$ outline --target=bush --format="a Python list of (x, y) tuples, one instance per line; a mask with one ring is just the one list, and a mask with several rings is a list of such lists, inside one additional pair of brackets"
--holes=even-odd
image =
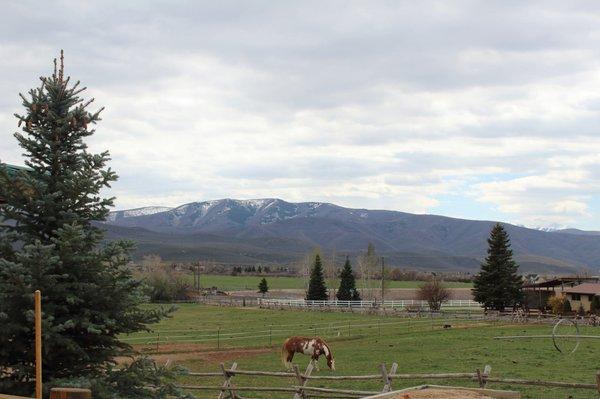
[(177, 378), (188, 374), (187, 370), (177, 366), (171, 368), (156, 364), (153, 360), (146, 357), (134, 358), (131, 364), (118, 368), (114, 366), (106, 373), (95, 373), (89, 376), (69, 379), (56, 379), (45, 385), (49, 388), (53, 386), (84, 388), (91, 389), (93, 399), (141, 399), (146, 398), (165, 399), (169, 398), (188, 399), (194, 399), (191, 395), (184, 393), (177, 385)]
[(437, 280), (433, 280), (422, 285), (419, 289), (418, 294), (418, 299), (427, 301), (431, 311), (436, 311), (440, 310), (442, 303), (447, 301), (450, 297), (450, 292), (444, 287), (442, 283)]
[(148, 294), (152, 302), (165, 302), (177, 300), (184, 300), (189, 299), (189, 291), (191, 290), (191, 286), (182, 274), (162, 265), (160, 268), (151, 272), (145, 280), (146, 284), (148, 287)]
[(566, 296), (558, 295), (554, 295), (548, 300), (548, 304), (551, 308), (554, 314), (568, 314), (572, 312), (571, 304), (569, 300), (568, 300)]

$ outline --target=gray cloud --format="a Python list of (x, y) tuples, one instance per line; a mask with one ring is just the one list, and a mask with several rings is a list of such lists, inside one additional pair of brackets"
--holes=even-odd
[[(489, 208), (482, 218), (541, 224), (566, 224), (598, 229), (598, 178), (600, 62), (600, 5), (596, 2), (509, 2), (505, 1), (411, 2), (245, 2), (129, 1), (125, 2), (25, 1), (4, 3), (0, 23), (0, 73), (0, 159), (18, 163), (21, 154), (10, 134), (17, 129), (12, 114), (20, 109), (18, 94), (37, 84), (37, 77), (50, 72), (52, 59), (61, 47), (66, 50), (68, 72), (89, 87), (88, 94), (107, 107), (104, 118), (90, 144), (93, 150), (109, 149), (122, 180), (113, 187), (118, 206), (169, 205), (206, 198), (279, 196), (292, 200), (329, 200), (356, 207), (384, 207), (410, 211), (443, 211), (447, 194), (476, 200)], [(568, 168), (568, 175), (556, 174)]]

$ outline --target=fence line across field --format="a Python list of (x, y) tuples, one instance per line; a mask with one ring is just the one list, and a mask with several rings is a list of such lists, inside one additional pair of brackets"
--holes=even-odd
[[(247, 330), (243, 332), (227, 332), (223, 329), (218, 328), (210, 330), (204, 330), (196, 331), (204, 334), (199, 335), (193, 330), (183, 330), (190, 333), (185, 335), (165, 336), (171, 339), (188, 338), (192, 336), (197, 338), (208, 337), (213, 337), (218, 333), (229, 336), (244, 336), (251, 333), (256, 334), (266, 334), (271, 333), (274, 335), (281, 332), (292, 332), (300, 330), (308, 331), (313, 330), (325, 331), (330, 330), (339, 330), (351, 328), (358, 329), (372, 327), (382, 327), (392, 325), (416, 325), (420, 324), (431, 323), (431, 318), (422, 318), (418, 319), (413, 319), (409, 320), (403, 319), (399, 321), (391, 322), (387, 321), (374, 323), (334, 323), (296, 324), (296, 328), (282, 329), (277, 328), (261, 330)], [(156, 330), (153, 334), (149, 334), (141, 337), (135, 337), (123, 338), (122, 341), (130, 342), (139, 340), (142, 341), (146, 339), (156, 337), (157, 333), (163, 335), (168, 332), (165, 330)], [(464, 321), (479, 321), (483, 318), (473, 318), (471, 319), (465, 318)], [(455, 319), (447, 318), (441, 320), (457, 320)], [(211, 333), (206, 334), (203, 333), (211, 330)]]
[[(568, 388), (600, 391), (600, 372), (596, 373), (596, 383), (590, 383), (517, 379), (505, 377), (491, 377), (491, 366), (486, 365), (483, 370), (477, 369), (473, 372), (451, 373), (404, 374), (396, 373), (398, 365), (394, 362), (389, 372), (384, 363), (380, 365), (381, 373), (368, 375), (324, 376), (312, 375), (313, 368), (311, 362), (303, 374), (299, 373), (298, 366), (294, 366), (294, 372), (258, 371), (241, 370), (237, 369), (237, 363), (233, 363), (232, 367), (228, 369), (221, 363), (221, 372), (192, 372), (188, 374), (193, 377), (225, 377), (224, 385), (186, 385), (181, 388), (192, 390), (220, 391), (219, 398), (223, 399), (227, 398), (231, 399), (242, 398), (238, 393), (239, 391), (256, 392), (285, 392), (294, 393), (294, 399), (304, 398), (314, 396), (313, 392), (356, 398), (393, 391), (392, 384), (394, 380), (440, 380), (444, 379), (457, 380), (463, 379), (477, 382), (480, 388), (486, 388), (489, 383), (498, 383), (516, 385), (536, 386), (548, 388)], [(353, 381), (380, 380), (384, 384), (381, 391), (372, 391), (318, 387), (311, 387), (307, 385), (311, 380), (324, 381)], [(287, 387), (282, 386), (274, 387), (262, 386), (258, 387), (246, 386), (237, 386), (232, 382), (235, 376), (295, 378), (298, 382)]]
[[(283, 299), (257, 298), (258, 306), (308, 307), (323, 307), (346, 308), (403, 308), (412, 307), (429, 308), (428, 302), (424, 300), (390, 300), (378, 301), (370, 300), (352, 301), (330, 300), (316, 300), (294, 299)], [(481, 303), (471, 300), (449, 300), (442, 303), (442, 308), (461, 307), (469, 307), (482, 308)]]
[(440, 319), (421, 318), (408, 320), (404, 319), (392, 322), (388, 321), (384, 321), (373, 323), (348, 323), (331, 326), (332, 323), (314, 326), (310, 324), (300, 328), (286, 329), (252, 330), (241, 332), (228, 332), (222, 329), (216, 329), (210, 334), (195, 335), (193, 330), (186, 335), (179, 335), (173, 336), (165, 335), (163, 331), (158, 331), (154, 334), (150, 334), (139, 337), (133, 337), (123, 338), (122, 341), (131, 343), (148, 344), (184, 343), (241, 340), (250, 339), (282, 337), (286, 336), (291, 332), (306, 331), (304, 332), (332, 337), (339, 336), (347, 336), (354, 332), (356, 333), (363, 329), (385, 329), (386, 327), (404, 325), (408, 327), (428, 326), (433, 322), (443, 324), (451, 321), (470, 322), (474, 323), (484, 321), (482, 318), (458, 319), (454, 318)]

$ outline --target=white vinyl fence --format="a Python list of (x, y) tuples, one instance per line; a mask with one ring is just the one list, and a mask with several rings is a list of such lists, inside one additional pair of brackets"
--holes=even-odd
[[(416, 309), (420, 308), (425, 309), (429, 308), (427, 301), (419, 300), (386, 300), (382, 302), (369, 300), (353, 301), (327, 300), (323, 301), (297, 299), (276, 299), (258, 298), (258, 305), (262, 307), (297, 307), (301, 308), (314, 307), (354, 308), (392, 308), (399, 309), (403, 308)], [(448, 300), (442, 304), (442, 308), (461, 307), (481, 308), (481, 304), (472, 300)]]

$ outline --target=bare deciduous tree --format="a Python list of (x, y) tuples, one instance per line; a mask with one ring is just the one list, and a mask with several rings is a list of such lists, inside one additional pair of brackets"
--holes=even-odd
[(431, 311), (436, 311), (440, 310), (442, 303), (446, 301), (450, 298), (450, 291), (438, 280), (435, 279), (420, 286), (418, 293), (419, 299), (427, 301)]

